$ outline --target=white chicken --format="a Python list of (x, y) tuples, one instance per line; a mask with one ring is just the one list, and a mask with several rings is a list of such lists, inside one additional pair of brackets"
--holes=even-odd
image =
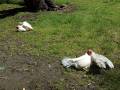
[(33, 30), (33, 27), (26, 21), (22, 22), (20, 22), (19, 25), (17, 25), (16, 29), (17, 27), (17, 31), (28, 31)]
[(64, 67), (68, 67), (73, 66), (78, 69), (83, 68), (84, 70), (88, 70), (86, 69), (91, 67), (90, 66), (94, 63), (99, 67), (102, 68), (106, 68), (108, 66), (110, 68), (114, 68), (114, 65), (113, 64), (109, 59), (102, 55), (97, 54), (91, 50), (88, 50), (84, 55), (77, 58), (64, 58), (62, 61), (62, 63)]

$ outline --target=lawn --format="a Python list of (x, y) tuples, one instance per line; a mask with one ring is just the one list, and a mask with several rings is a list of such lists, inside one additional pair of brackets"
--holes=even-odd
[[(27, 90), (119, 90), (120, 88), (120, 30), (120, 0), (55, 0), (56, 3), (61, 4), (67, 4), (71, 5), (72, 9), (67, 12), (56, 11), (51, 11), (27, 12), (20, 8), (24, 7), (18, 4), (22, 2), (16, 3), (18, 2), (7, 4), (0, 4), (0, 54), (1, 64), (8, 68), (4, 71), (0, 71), (0, 75), (6, 75), (10, 80), (2, 80), (4, 83), (0, 83), (0, 89), (9, 90), (10, 86), (5, 84), (7, 82), (8, 85), (11, 79), (14, 84), (17, 82), (16, 86), (13, 86), (11, 89), (15, 88), (15, 90), (19, 90), (19, 88), (25, 87), (30, 89)], [(85, 71), (79, 71), (72, 69), (67, 69), (63, 68), (60, 62), (62, 58), (66, 56), (70, 57), (74, 57), (82, 55), (89, 48), (93, 49), (96, 52), (104, 55), (108, 57), (115, 64), (115, 69), (110, 70), (98, 75), (90, 75), (92, 74), (86, 75)], [(29, 32), (15, 32), (16, 28), (17, 23), (25, 20), (32, 24), (34, 30)], [(35, 66), (35, 67), (31, 65), (26, 67), (27, 64), (18, 66), (20, 65), (17, 63), (25, 62), (27, 58), (27, 63), (28, 62), (37, 62), (39, 66)], [(13, 76), (11, 69), (7, 66), (11, 66), (13, 67), (19, 66), (14, 72)], [(38, 78), (33, 78), (36, 77), (32, 72), (31, 68), (35, 69), (34, 73), (37, 74), (39, 73)], [(20, 72), (18, 69), (24, 67), (31, 70), (29, 72), (22, 69)], [(26, 81), (26, 83), (28, 79), (31, 82), (22, 84), (18, 82)], [(12, 79), (12, 77), (16, 78), (18, 74), (21, 78), (19, 79)], [(10, 13), (9, 14), (10, 10), (15, 10), (14, 13)], [(43, 69), (44, 74), (38, 69)], [(32, 89), (27, 86), (33, 85)], [(45, 65), (50, 65), (48, 68)], [(21, 59), (23, 61), (16, 61)], [(51, 71), (48, 69), (52, 67)], [(27, 78), (27, 74), (29, 76), (29, 78)], [(31, 78), (29, 75), (28, 74), (31, 74)], [(26, 77), (21, 77), (23, 75)], [(28, 61), (29, 59), (32, 61)], [(15, 63), (14, 61), (15, 58)]]

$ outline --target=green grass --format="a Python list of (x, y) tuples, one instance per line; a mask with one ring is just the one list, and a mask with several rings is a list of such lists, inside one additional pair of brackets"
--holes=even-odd
[[(9, 42), (9, 46), (13, 48), (9, 50), (14, 54), (17, 52), (20, 53), (29, 53), (33, 55), (42, 56), (50, 56), (59, 57), (61, 60), (64, 56), (68, 56), (73, 57), (78, 56), (84, 53), (87, 49), (91, 48), (92, 49), (96, 52), (103, 54), (111, 59), (115, 65), (117, 65), (113, 71), (110, 71), (104, 75), (100, 77), (101, 80), (97, 79), (97, 77), (92, 76), (93, 80), (98, 81), (97, 86), (102, 90), (119, 90), (120, 88), (120, 73), (119, 69), (120, 61), (119, 62), (120, 56), (120, 1), (118, 0), (55, 0), (57, 3), (62, 4), (66, 3), (67, 4), (72, 4), (77, 8), (72, 12), (68, 13), (52, 12), (45, 12), (47, 11), (41, 12), (41, 11), (36, 13), (24, 12), (20, 12), (13, 16), (5, 17), (7, 18), (0, 19), (0, 40), (8, 39), (12, 42)], [(25, 16), (27, 15), (31, 16), (35, 16), (35, 18), (31, 18), (25, 19), (33, 25), (34, 30), (30, 32), (21, 32), (19, 33), (13, 31), (15, 31), (15, 27), (19, 21), (23, 21), (23, 19), (21, 19), (21, 16)], [(13, 4), (0, 4), (0, 11), (12, 8), (21, 7), (21, 6)], [(63, 88), (65, 82), (63, 80), (63, 83), (59, 82), (61, 86), (57, 85), (59, 88)], [(21, 45), (17, 45), (16, 41), (20, 41), (25, 42)], [(73, 72), (69, 72), (73, 74), (70, 75), (77, 75)]]

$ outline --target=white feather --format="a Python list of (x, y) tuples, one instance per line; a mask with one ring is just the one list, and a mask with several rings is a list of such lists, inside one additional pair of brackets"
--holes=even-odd
[(62, 63), (64, 67), (68, 67), (72, 66), (71, 58), (66, 57), (66, 59), (65, 57), (62, 61)]
[(77, 58), (64, 58), (62, 61), (62, 63), (64, 67), (68, 67), (73, 66), (78, 69), (81, 68), (86, 68), (90, 67), (91, 61), (91, 57), (87, 54), (84, 55)]
[(23, 26), (32, 30), (34, 28), (26, 21), (22, 22), (22, 24)]
[(114, 68), (114, 66), (112, 62), (106, 57), (102, 55), (98, 54), (95, 54), (95, 53), (91, 56), (93, 61), (101, 68), (106, 68), (106, 65), (110, 67), (108, 68)]

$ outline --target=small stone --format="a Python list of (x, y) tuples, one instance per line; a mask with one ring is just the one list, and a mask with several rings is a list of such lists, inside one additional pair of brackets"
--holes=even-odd
[(48, 64), (48, 67), (51, 68), (51, 66), (52, 65)]

